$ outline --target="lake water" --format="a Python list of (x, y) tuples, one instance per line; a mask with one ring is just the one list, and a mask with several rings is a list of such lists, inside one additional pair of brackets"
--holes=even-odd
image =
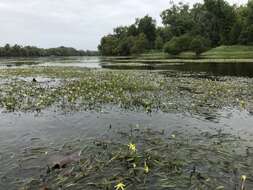
[[(47, 166), (52, 163), (51, 159), (57, 154), (61, 152), (63, 146), (73, 141), (81, 139), (105, 138), (110, 135), (107, 130), (124, 130), (129, 129), (129, 126), (136, 126), (152, 128), (158, 130), (165, 130), (169, 134), (175, 131), (187, 134), (194, 133), (199, 133), (203, 134), (207, 132), (216, 133), (220, 131), (238, 136), (243, 140), (252, 142), (253, 132), (252, 124), (253, 120), (252, 113), (245, 110), (224, 107), (217, 111), (213, 117), (205, 116), (201, 115), (197, 117), (187, 113), (168, 113), (156, 112), (148, 115), (146, 112), (123, 110), (113, 106), (113, 109), (106, 109), (101, 111), (81, 111), (70, 113), (64, 113), (49, 109), (44, 110), (42, 113), (29, 113), (19, 112), (9, 113), (2, 110), (0, 116), (0, 189), (16, 190), (19, 187), (33, 178), (39, 178), (46, 172)], [(220, 76), (231, 76), (237, 78), (244, 78), (253, 77), (253, 63), (193, 63), (153, 64), (149, 63), (139, 64), (133, 64), (129, 66), (123, 65), (117, 66), (117, 63), (97, 57), (65, 57), (59, 58), (51, 57), (49, 58), (0, 59), (0, 69), (11, 69), (35, 67), (73, 67), (80, 68), (122, 70), (145, 70), (158, 71), (163, 75), (167, 73), (184, 73), (186, 77), (200, 76), (204, 78)], [(58, 79), (42, 78), (38, 78), (41, 82), (59, 84)], [(31, 81), (33, 78), (21, 78), (17, 78), (17, 80)], [(253, 179), (250, 178), (249, 189), (253, 188)], [(228, 190), (233, 187), (229, 185), (224, 190)], [(222, 175), (231, 175), (224, 172)], [(240, 174), (236, 174), (238, 179)], [(253, 146), (253, 143), (248, 146)]]
[[(13, 113), (5, 114), (0, 114), (0, 161), (1, 165), (0, 172), (0, 189), (16, 190), (22, 183), (27, 182), (32, 178), (40, 178), (42, 174), (46, 174), (47, 165), (52, 165), (52, 160), (55, 156), (61, 156), (61, 149), (64, 145), (80, 139), (107, 139), (110, 130), (118, 130), (127, 131), (129, 126), (133, 126), (148, 127), (157, 130), (165, 129), (167, 133), (175, 132), (180, 134), (180, 132), (189, 134), (198, 133), (204, 133), (208, 132), (215, 133), (220, 130), (224, 133), (231, 133), (235, 135), (239, 135), (242, 139), (251, 139), (253, 135), (252, 123), (253, 119), (247, 112), (241, 113), (236, 111), (232, 114), (223, 110), (221, 117), (215, 122), (194, 118), (181, 114), (169, 114), (155, 113), (151, 115), (137, 112), (123, 112), (119, 110), (115, 110), (106, 113), (88, 112), (82, 112), (64, 115), (59, 114), (49, 111), (37, 116), (33, 114), (17, 114)], [(48, 152), (47, 156), (44, 152)]]
[[(43, 58), (11, 58), (7, 59), (3, 58), (0, 59), (0, 68), (27, 67), (32, 66), (51, 67), (73, 67), (88, 68), (99, 69), (103, 68), (106, 69), (129, 70), (152, 70), (175, 71), (180, 71), (199, 74), (203, 74), (219, 76), (232, 76), (253, 77), (253, 64), (250, 62), (243, 62), (236, 63), (232, 62), (220, 63), (181, 63), (180, 60), (171, 61), (172, 63), (162, 62), (162, 60), (159, 61), (159, 63), (150, 61), (146, 63), (144, 61), (141, 63), (138, 62), (136, 63), (132, 60), (128, 58), (114, 60), (113, 58), (109, 59), (105, 59), (102, 57), (47, 57)], [(122, 65), (122, 59), (125, 62)], [(126, 63), (128, 60), (131, 64)]]
[(5, 67), (11, 68), (16, 67), (20, 67), (39, 66), (46, 67), (50, 66), (57, 67), (73, 67), (92, 68), (101, 68), (101, 62), (99, 57), (44, 57), (40, 58), (12, 58), (6, 59), (4, 58), (0, 59), (0, 67), (7, 68)]

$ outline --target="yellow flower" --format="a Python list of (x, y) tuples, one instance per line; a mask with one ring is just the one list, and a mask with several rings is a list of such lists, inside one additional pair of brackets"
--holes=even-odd
[(144, 163), (144, 171), (145, 173), (149, 173), (149, 168), (147, 164), (146, 163), (145, 161)]
[(125, 183), (124, 185), (121, 181), (120, 183), (118, 183), (115, 187), (116, 190), (124, 190), (125, 186)]
[(241, 178), (242, 181), (245, 182), (247, 178), (247, 176), (246, 175), (242, 175)]
[(240, 100), (240, 106), (241, 108), (245, 108), (246, 106), (246, 102), (242, 100), (241, 102)]
[(245, 184), (247, 177), (246, 175), (242, 175), (241, 178), (241, 182), (242, 180), (241, 185), (241, 190), (245, 190)]
[(130, 151), (135, 152), (137, 151), (136, 145), (131, 143), (128, 145)]

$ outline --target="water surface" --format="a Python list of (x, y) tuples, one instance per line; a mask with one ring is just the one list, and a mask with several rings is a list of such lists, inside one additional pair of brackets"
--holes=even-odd
[[(252, 128), (253, 119), (252, 114), (243, 109), (222, 108), (212, 115), (203, 113), (196, 117), (188, 113), (163, 113), (159, 111), (152, 113), (125, 110), (114, 107), (111, 109), (104, 109), (97, 111), (81, 111), (66, 113), (59, 112), (48, 109), (40, 113), (25, 113), (21, 112), (7, 113), (1, 110), (0, 119), (0, 189), (16, 190), (22, 184), (28, 181), (32, 178), (38, 178), (46, 172), (47, 166), (51, 164), (52, 157), (61, 152), (68, 143), (82, 139), (104, 138), (110, 135), (107, 131), (114, 130), (128, 130), (132, 126), (138, 126), (141, 128), (149, 128), (161, 130), (171, 133), (175, 131), (184, 133), (188, 135), (192, 133), (203, 133), (207, 132), (216, 133), (220, 131), (238, 136), (243, 141), (247, 141), (251, 142), (250, 147), (252, 147), (253, 127)], [(199, 80), (212, 77), (216, 79), (217, 76), (232, 76), (237, 81), (247, 80), (248, 77), (253, 77), (253, 63), (154, 63), (143, 63), (133, 64), (133, 60), (127, 64), (116, 63), (112, 60), (104, 60), (98, 57), (47, 57), (45, 58), (25, 58), (17, 59), (13, 58), (0, 60), (0, 68), (6, 68), (45, 67), (69, 67), (99, 69), (136, 70), (146, 70), (159, 71), (163, 75), (169, 73), (184, 73), (186, 77), (202, 76)], [(37, 77), (38, 83), (50, 86), (56, 86), (60, 84), (59, 79)], [(15, 80), (32, 81), (33, 77), (18, 77), (13, 76)], [(1, 79), (0, 84), (8, 82), (8, 79)]]
[(125, 57), (121, 58), (108, 58), (104, 59), (103, 57), (44, 57), (40, 58), (0, 58), (0, 68), (23, 67), (35, 66), (52, 67), (72, 67), (104, 69), (130, 70), (158, 70), (167, 71), (188, 72), (197, 74), (204, 73), (208, 75), (223, 76), (251, 77), (253, 77), (253, 62), (230, 62), (227, 59), (226, 62), (219, 62), (201, 63), (201, 59), (196, 63), (186, 62), (188, 63), (181, 62), (178, 60), (170, 60), (170, 63), (165, 61), (159, 60), (159, 62), (150, 60), (148, 62), (135, 60), (135, 59)]
[(234, 110), (233, 114), (224, 110), (220, 112), (221, 116), (215, 122), (204, 119), (198, 119), (182, 114), (173, 114), (155, 113), (151, 115), (145, 113), (135, 112), (125, 112), (115, 109), (104, 113), (92, 112), (82, 112), (70, 114), (60, 114), (48, 111), (36, 116), (32, 114), (4, 113), (0, 115), (0, 161), (1, 165), (0, 170), (0, 187), (10, 190), (15, 189), (21, 184), (32, 177), (39, 178), (41, 174), (46, 172), (47, 165), (51, 164), (52, 158), (64, 145), (79, 139), (106, 138), (109, 130), (117, 130), (128, 131), (130, 127), (138, 125), (141, 128), (152, 128), (156, 130), (164, 129), (167, 133), (175, 131), (178, 133), (200, 133), (210, 132), (215, 133), (220, 130), (226, 133), (230, 133), (235, 135), (239, 135), (242, 139), (250, 139), (253, 135), (253, 130), (252, 126), (253, 118), (246, 112), (242, 112)]
[(93, 68), (101, 68), (100, 63), (100, 58), (98, 57), (42, 57), (40, 58), (1, 58), (0, 61), (0, 67), (4, 68), (9, 67), (9, 68), (18, 67), (40, 66), (44, 66), (49, 67), (47, 66), (58, 67), (74, 67)]

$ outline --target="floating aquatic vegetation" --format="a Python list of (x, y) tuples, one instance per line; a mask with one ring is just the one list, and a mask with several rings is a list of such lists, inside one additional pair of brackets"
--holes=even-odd
[(218, 110), (227, 107), (242, 109), (246, 109), (252, 111), (253, 107), (252, 96), (253, 92), (252, 79), (221, 77), (213, 79), (198, 78), (179, 74), (175, 76), (174, 72), (172, 76), (160, 74), (156, 72), (140, 71), (117, 71), (95, 70), (70, 68), (66, 69), (58, 68), (38, 68), (19, 69), (5, 69), (0, 70), (0, 75), (8, 77), (12, 76), (33, 77), (39, 76), (56, 78), (60, 81), (58, 85), (54, 86), (15, 79), (16, 80), (10, 80), (0, 86), (0, 106), (8, 111), (39, 111), (53, 107), (58, 110), (68, 111), (79, 110), (100, 110), (109, 106), (118, 106), (124, 109), (145, 111), (149, 113), (157, 111), (170, 112), (187, 112), (197, 115), (206, 115), (214, 113)]
[[(209, 132), (192, 135), (182, 133), (172, 137), (173, 134), (168, 134), (163, 131), (155, 131), (151, 129), (142, 129), (127, 131), (110, 131), (111, 135), (108, 139), (87, 141), (80, 141), (79, 144), (74, 143), (72, 148), (79, 152), (78, 159), (69, 159), (73, 156), (66, 156), (64, 167), (59, 167), (45, 168), (42, 178), (25, 184), (23, 189), (29, 190), (35, 187), (45, 187), (49, 189), (96, 189), (155, 189), (159, 190), (168, 189), (188, 190), (191, 189), (220, 190), (239, 189), (252, 189), (253, 185), (252, 181), (253, 161), (252, 157), (247, 155), (244, 142), (238, 137), (220, 132), (211, 133)], [(138, 146), (138, 151), (132, 152), (129, 145), (134, 145)], [(136, 142), (136, 144), (128, 143), (126, 142)]]

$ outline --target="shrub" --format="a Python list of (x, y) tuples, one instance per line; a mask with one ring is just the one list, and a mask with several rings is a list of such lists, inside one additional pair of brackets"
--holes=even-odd
[(189, 49), (192, 39), (189, 35), (182, 35), (184, 36), (177, 37), (173, 37), (170, 41), (165, 44), (164, 48), (164, 52), (174, 55), (177, 55), (184, 51), (190, 50)]
[(163, 39), (159, 36), (157, 36), (155, 42), (155, 49), (161, 50), (162, 49), (164, 44), (163, 43)]
[(131, 37), (126, 37), (119, 40), (119, 43), (117, 48), (118, 52), (118, 55), (123, 56), (129, 56), (131, 53), (131, 48), (133, 47), (134, 41), (135, 40), (133, 36), (129, 36)]
[(250, 25), (244, 29), (241, 33), (240, 37), (239, 38), (239, 43), (244, 45), (248, 45), (253, 43), (253, 25)]
[(112, 35), (108, 35), (108, 36), (103, 37), (101, 41), (101, 46), (100, 44), (98, 48), (102, 55), (109, 56), (119, 55), (118, 54), (118, 50), (117, 45), (118, 47), (119, 40), (118, 38)]
[(208, 50), (210, 46), (210, 44), (209, 40), (208, 40), (201, 36), (196, 36), (191, 42), (190, 47), (189, 49), (196, 53), (197, 57), (198, 56), (202, 53)]
[(147, 39), (145, 34), (143, 33), (139, 34), (138, 36), (134, 37), (134, 41), (130, 51), (132, 55), (133, 54), (140, 54), (145, 52), (145, 51), (148, 47), (149, 43)]

